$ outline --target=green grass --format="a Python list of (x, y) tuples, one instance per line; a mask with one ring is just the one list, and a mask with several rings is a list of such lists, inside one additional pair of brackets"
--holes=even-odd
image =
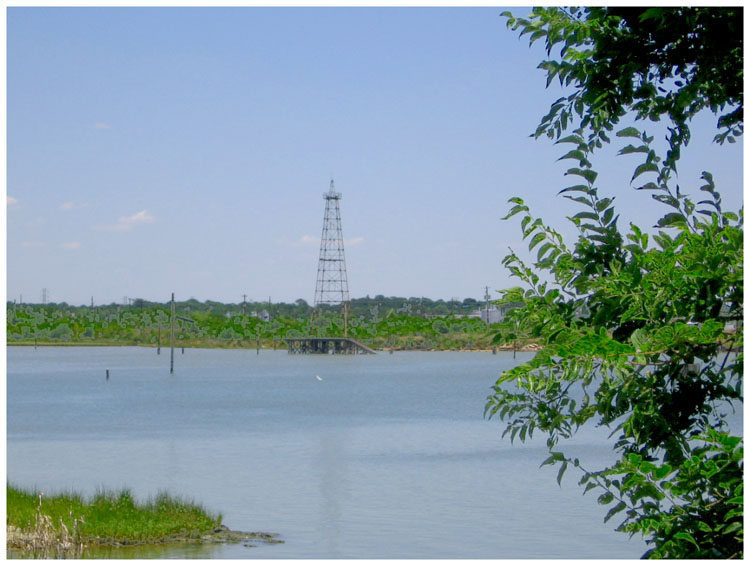
[(76, 493), (45, 494), (41, 495), (37, 492), (23, 490), (8, 484), (7, 489), (7, 524), (31, 533), (38, 527), (39, 515), (48, 516), (55, 528), (63, 523), (69, 532), (75, 532), (81, 541), (87, 543), (125, 543), (158, 542), (177, 537), (197, 537), (221, 525), (222, 515), (213, 515), (197, 504), (162, 493), (140, 504), (134, 500), (130, 491), (100, 491), (88, 500)]

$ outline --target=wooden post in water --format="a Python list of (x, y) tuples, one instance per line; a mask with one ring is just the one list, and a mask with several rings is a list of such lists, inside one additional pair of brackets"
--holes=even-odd
[(171, 317), (170, 324), (171, 328), (170, 333), (170, 374), (174, 374), (174, 336), (175, 314), (175, 310), (174, 293), (172, 293), (171, 304)]

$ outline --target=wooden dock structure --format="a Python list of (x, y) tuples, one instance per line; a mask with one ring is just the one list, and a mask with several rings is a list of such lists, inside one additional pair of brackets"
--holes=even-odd
[(350, 338), (338, 337), (305, 337), (303, 338), (286, 338), (289, 354), (343, 354), (347, 355), (362, 354), (377, 354), (374, 350), (355, 340)]

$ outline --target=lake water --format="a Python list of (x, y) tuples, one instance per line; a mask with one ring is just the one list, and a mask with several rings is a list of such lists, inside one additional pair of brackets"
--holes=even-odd
[[(569, 471), (560, 488), (555, 481), (556, 468), (539, 466), (547, 455), (542, 437), (521, 445), (502, 438), (502, 423), (482, 417), (485, 401), (499, 373), (530, 354), (475, 352), (380, 353), (374, 356), (292, 356), (283, 351), (189, 349), (175, 354), (175, 374), (169, 375), (169, 351), (144, 348), (56, 348), (8, 347), (7, 352), (7, 477), (11, 483), (48, 492), (72, 489), (91, 496), (98, 488), (131, 488), (136, 498), (145, 498), (163, 490), (192, 499), (223, 515), (223, 522), (233, 530), (277, 532), (285, 544), (248, 548), (241, 544), (161, 546), (112, 551), (107, 557), (192, 558), (473, 558), (496, 559), (543, 558), (638, 558), (647, 548), (641, 539), (614, 532), (615, 523), (603, 524), (606, 508), (597, 505), (595, 491), (583, 496), (574, 472)], [(575, 441), (576, 455), (592, 467), (611, 461), (611, 440), (593, 431), (584, 431)]]

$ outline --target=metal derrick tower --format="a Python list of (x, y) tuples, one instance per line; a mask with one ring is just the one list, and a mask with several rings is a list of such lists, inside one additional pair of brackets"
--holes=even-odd
[(329, 192), (322, 194), (326, 202), (321, 242), (314, 303), (315, 307), (325, 304), (332, 305), (342, 305), (346, 318), (346, 310), (349, 299), (348, 285), (339, 204), (342, 194), (335, 191), (333, 179), (331, 180)]

